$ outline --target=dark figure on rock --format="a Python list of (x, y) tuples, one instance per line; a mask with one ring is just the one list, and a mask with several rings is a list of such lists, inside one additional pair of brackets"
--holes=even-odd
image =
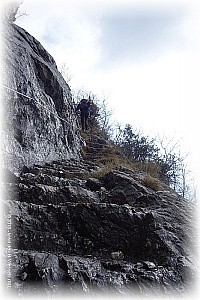
[(81, 118), (81, 122), (82, 130), (85, 131), (88, 129), (88, 122), (91, 111), (92, 102), (89, 98), (89, 100), (85, 99), (82, 99), (76, 108), (76, 112), (79, 111), (80, 111)]

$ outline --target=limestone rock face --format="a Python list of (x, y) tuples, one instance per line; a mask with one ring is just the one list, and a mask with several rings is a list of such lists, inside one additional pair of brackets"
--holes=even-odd
[(9, 169), (15, 170), (19, 170), (25, 165), (29, 166), (35, 163), (44, 163), (59, 159), (79, 158), (80, 148), (80, 140), (77, 134), (77, 121), (74, 112), (74, 108), (72, 104), (70, 89), (59, 72), (54, 60), (38, 41), (29, 34), (23, 29), (14, 24), (7, 24), (4, 30), (4, 63), (3, 74), (4, 122), (4, 129), (5, 133), (3, 138), (5, 163)]
[(118, 155), (109, 142), (95, 134), (90, 134), (83, 152), (85, 159), (80, 158), (81, 140), (77, 132), (78, 126), (72, 105), (70, 89), (58, 71), (53, 59), (38, 42), (24, 30), (10, 23), (4, 31), (5, 38), (4, 63), (4, 92), (5, 106), (4, 115), (5, 131), (3, 139), (5, 156), (4, 181), (5, 209), (7, 241), (5, 266), (2, 270), (9, 279), (15, 294), (26, 297), (33, 292), (35, 296), (45, 294), (49, 296), (62, 294), (62, 292), (83, 293), (109, 293), (113, 291), (116, 295), (137, 295), (180, 294), (188, 291), (195, 281), (196, 276), (194, 268), (193, 249), (191, 245), (196, 239), (193, 230), (194, 206), (183, 199), (168, 187), (143, 173), (139, 173), (124, 167), (120, 167), (105, 172), (106, 154), (110, 153)]
[(42, 287), (54, 291), (59, 291), (63, 290), (89, 292), (97, 290), (104, 292), (111, 290), (121, 293), (166, 293), (183, 292), (187, 290), (188, 282), (193, 282), (195, 277), (192, 262), (191, 238), (193, 239), (192, 223), (193, 207), (172, 191), (163, 188), (159, 191), (141, 184), (143, 176), (124, 168), (118, 168), (98, 178), (94, 178), (100, 169), (92, 162), (71, 160), (55, 162), (44, 166), (37, 165), (30, 168), (25, 168), (21, 174), (16, 174), (7, 187), (13, 197), (6, 204), (7, 210), (12, 216), (12, 234), (14, 258), (13, 263), (13, 280), (22, 294), (34, 288), (36, 283), (40, 283)]

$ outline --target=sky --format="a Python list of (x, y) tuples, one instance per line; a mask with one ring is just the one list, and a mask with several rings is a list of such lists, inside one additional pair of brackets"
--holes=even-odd
[(200, 44), (200, 6), (197, 0), (184, 1), (180, 0), (120, 0), (98, 0), (67, 1), (25, 0), (20, 7), (20, 12), (26, 14), (17, 19), (16, 23), (25, 29), (43, 44), (44, 48), (54, 57), (59, 69), (64, 65), (68, 68), (68, 72), (71, 76), (70, 85), (73, 90), (81, 88), (107, 99), (108, 106), (113, 112), (113, 119), (122, 124), (130, 123), (133, 127), (142, 130), (146, 134), (153, 137), (158, 135), (179, 143), (184, 154), (189, 152), (188, 165), (194, 175), (198, 193), (200, 182), (199, 169), (200, 163), (198, 143), (198, 129), (199, 117), (198, 102), (200, 94), (199, 90), (200, 60), (199, 56)]

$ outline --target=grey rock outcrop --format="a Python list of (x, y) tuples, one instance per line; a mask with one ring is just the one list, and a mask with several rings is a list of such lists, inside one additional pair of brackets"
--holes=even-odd
[(61, 159), (78, 158), (80, 154), (80, 139), (77, 132), (78, 125), (73, 108), (70, 89), (59, 72), (54, 60), (38, 41), (29, 34), (23, 29), (14, 24), (7, 24), (4, 30), (4, 72), (3, 76), (4, 120), (4, 136), (2, 140), (4, 144), (4, 155), (5, 164), (10, 169), (15, 170), (19, 170), (25, 165), (29, 166), (35, 163), (43, 163)]
[[(93, 162), (71, 160), (27, 168), (7, 185), (13, 198), (6, 202), (8, 212), (12, 215), (13, 265), (13, 281), (21, 293), (25, 293), (34, 289), (36, 283), (40, 284), (40, 288), (60, 293), (61, 291), (104, 292), (112, 290), (118, 293), (154, 294), (163, 293), (172, 294), (177, 292), (181, 293), (187, 290), (188, 284), (195, 281), (191, 243), (194, 234), (191, 220), (193, 215), (193, 207), (171, 190), (166, 190), (164, 185), (159, 191), (141, 184), (143, 175), (122, 167), (114, 170), (96, 179), (99, 169)], [(119, 193), (120, 188), (123, 196)]]

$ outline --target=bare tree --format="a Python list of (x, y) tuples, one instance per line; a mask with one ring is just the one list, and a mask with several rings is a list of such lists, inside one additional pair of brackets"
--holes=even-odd
[(90, 124), (93, 128), (94, 129), (98, 129), (102, 131), (102, 134), (105, 134), (108, 138), (111, 134), (112, 128), (112, 125), (110, 121), (110, 118), (112, 114), (111, 110), (108, 109), (108, 103), (106, 97), (102, 98), (102, 99), (97, 96), (93, 92), (84, 90), (83, 88), (78, 88), (80, 89), (72, 90), (72, 96), (74, 104), (75, 105), (77, 105), (83, 98), (92, 100), (92, 106), (90, 118)]
[(70, 71), (69, 67), (67, 67), (66, 63), (64, 63), (60, 66), (59, 70), (60, 68), (60, 72), (67, 83), (68, 84), (69, 84), (73, 76), (72, 75)]
[(186, 159), (188, 155), (188, 153), (183, 156), (181, 153), (179, 144), (178, 142), (174, 142), (173, 139), (167, 141), (167, 139), (159, 139), (160, 151), (161, 154), (158, 162), (160, 166), (161, 169), (162, 179), (166, 182), (175, 190), (181, 195), (186, 198), (190, 197), (191, 193), (191, 188), (189, 182), (189, 177), (190, 171), (189, 173), (188, 167), (186, 163)]
[(9, 1), (3, 5), (3, 16), (4, 20), (8, 21), (9, 22), (15, 22), (18, 17), (25, 14), (26, 13), (19, 13), (18, 15), (19, 6), (24, 2), (20, 0), (12, 0), (14, 1)]

